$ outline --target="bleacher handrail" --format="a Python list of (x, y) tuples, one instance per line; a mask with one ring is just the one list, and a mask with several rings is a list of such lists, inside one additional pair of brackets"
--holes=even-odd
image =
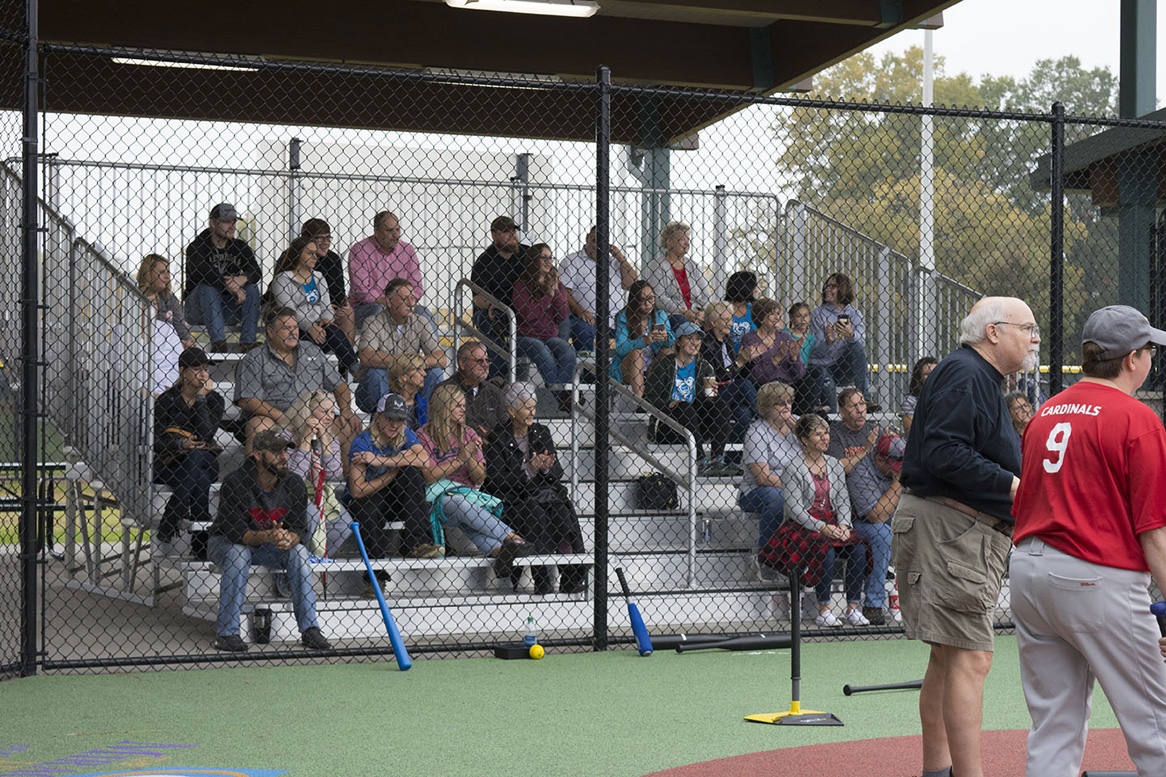
[[(487, 349), (507, 356), (509, 368), (509, 382), (513, 383), (516, 379), (517, 351), (516, 315), (513, 309), (467, 278), (462, 278), (454, 286), (454, 310), (453, 325), (455, 358), (461, 343), (460, 329), (465, 329), (473, 333)], [(481, 296), (493, 308), (502, 311), (507, 317), (509, 336), (506, 350), (499, 347), (492, 337), (478, 329), (472, 322), (472, 311), (469, 319), (463, 318), (463, 304), (464, 296), (462, 292), (468, 288), (474, 296)], [(471, 311), (475, 310), (472, 303)]]

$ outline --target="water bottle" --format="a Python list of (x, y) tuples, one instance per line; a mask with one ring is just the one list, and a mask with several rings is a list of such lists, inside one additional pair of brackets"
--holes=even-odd
[(538, 643), (538, 633), (536, 624), (533, 616), (528, 616), (526, 623), (526, 627), (523, 641), (524, 647), (528, 649)]

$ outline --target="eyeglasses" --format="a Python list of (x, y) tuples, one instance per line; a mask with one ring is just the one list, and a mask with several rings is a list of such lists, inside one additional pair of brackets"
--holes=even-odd
[(322, 235), (318, 235), (311, 239), (317, 242), (329, 242), (332, 240), (332, 236), (329, 234)]
[(1031, 324), (1024, 324), (1002, 321), (993, 322), (993, 325), (998, 326), (1005, 325), (1017, 327), (1019, 329), (1026, 332), (1031, 340), (1039, 339), (1040, 335), (1040, 330), (1039, 325), (1035, 323)]

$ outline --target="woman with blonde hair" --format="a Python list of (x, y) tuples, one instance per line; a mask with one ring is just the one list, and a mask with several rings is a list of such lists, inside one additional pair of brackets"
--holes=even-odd
[(149, 302), (153, 310), (151, 338), (154, 345), (152, 371), (152, 392), (156, 397), (173, 385), (179, 378), (178, 359), (183, 350), (195, 346), (191, 331), (185, 321), (184, 307), (172, 290), (169, 260), (158, 254), (151, 253), (145, 256), (141, 262), (136, 276), (138, 288)]
[(801, 445), (792, 430), (797, 419), (792, 412), (795, 390), (779, 380), (764, 384), (758, 390), (756, 402), (758, 418), (752, 422), (746, 432), (742, 455), (743, 475), (737, 502), (743, 511), (759, 514), (759, 548), (764, 547), (784, 520), (784, 498), (782, 478), (786, 465), (801, 453)]
[(388, 373), (389, 390), (403, 396), (411, 414), (407, 420), (409, 428), (416, 430), (425, 425), (428, 420), (429, 404), (423, 393), (426, 372), (425, 359), (422, 355), (413, 353), (403, 353), (395, 356)]
[(664, 226), (659, 236), (659, 246), (664, 251), (663, 255), (647, 264), (645, 278), (655, 290), (661, 308), (669, 314), (671, 326), (675, 329), (686, 320), (700, 325), (704, 310), (711, 298), (710, 287), (700, 267), (686, 257), (691, 245), (689, 224), (678, 221), (671, 221)]
[(348, 472), (347, 452), (334, 431), (336, 412), (335, 400), (329, 392), (318, 390), (301, 394), (285, 414), (284, 429), (294, 446), (288, 453), (288, 469), (305, 480), (310, 503), (308, 515), (312, 552), (323, 556), (330, 547), (335, 547), (348, 534), (344, 530), (347, 524), (340, 519), (343, 512), (332, 484), (344, 480)]
[(495, 558), (494, 571), (499, 579), (513, 577), (513, 560), (534, 553), (534, 547), (499, 519), (502, 513), (502, 500), (479, 490), (487, 475), (481, 437), (466, 423), (466, 397), (460, 386), (442, 383), (435, 389), (431, 398), (431, 419), (417, 434), (428, 457), (428, 463), (422, 470), (427, 487), (426, 500), (432, 505), (431, 520), (435, 534), (442, 540), (444, 526), (459, 526), (484, 555)]

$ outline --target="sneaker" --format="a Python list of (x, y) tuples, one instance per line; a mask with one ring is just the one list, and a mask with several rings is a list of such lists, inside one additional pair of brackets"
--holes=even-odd
[(331, 650), (333, 645), (324, 637), (321, 631), (318, 627), (311, 627), (302, 632), (301, 638), (301, 642), (304, 647), (314, 650)]
[(218, 635), (214, 641), (213, 646), (216, 650), (227, 652), (241, 653), (249, 651), (249, 646), (237, 635)]
[(868, 620), (870, 625), (879, 626), (885, 625), (886, 620), (883, 608), (866, 606), (862, 608), (862, 615)]
[(503, 541), (497, 553), (493, 567), (496, 577), (500, 579), (512, 578), (515, 570), (513, 564), (517, 558), (532, 555), (535, 551), (533, 544), (508, 538)]
[(822, 612), (815, 618), (815, 622), (818, 626), (831, 627), (840, 627), (842, 623), (836, 615), (830, 610)]
[(290, 581), (286, 572), (276, 572), (273, 576), (273, 586), (275, 594), (277, 598), (288, 599), (291, 595), (291, 590)]
[(227, 340), (217, 340), (212, 342), (211, 351), (217, 353), (228, 353), (230, 350), (230, 346)]
[(445, 550), (443, 546), (426, 543), (416, 546), (409, 552), (408, 557), (415, 559), (430, 559), (443, 558), (445, 554)]
[(718, 459), (713, 461), (705, 471), (704, 475), (708, 477), (734, 477), (741, 474), (740, 468), (736, 465), (726, 462), (722, 459)]
[(239, 349), (243, 353), (247, 353), (261, 346), (263, 344), (257, 341), (255, 342), (240, 343)]
[(900, 610), (896, 609), (891, 612), (892, 620), (896, 623), (902, 623), (902, 615)]
[(845, 618), (848, 624), (852, 626), (868, 626), (872, 624), (864, 615), (862, 611), (858, 608), (851, 608), (847, 610)]

